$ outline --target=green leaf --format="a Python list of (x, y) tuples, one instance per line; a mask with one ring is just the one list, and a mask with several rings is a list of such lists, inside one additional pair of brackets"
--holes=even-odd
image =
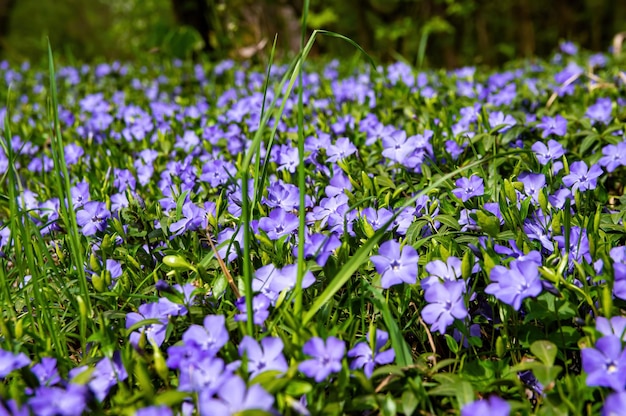
[(496, 237), (500, 231), (500, 222), (498, 218), (493, 215), (489, 215), (479, 210), (476, 213), (477, 223), (483, 231), (492, 237)]
[(387, 303), (381, 293), (366, 281), (363, 283), (372, 295), (371, 299), (377, 309), (381, 311), (385, 324), (387, 328), (396, 357), (396, 363), (401, 366), (409, 366), (413, 361), (409, 347), (404, 338), (399, 328), (397, 323), (392, 314)]
[(530, 349), (533, 354), (544, 364), (547, 366), (553, 366), (558, 350), (555, 344), (551, 342), (545, 340), (535, 341), (535, 342), (531, 344)]

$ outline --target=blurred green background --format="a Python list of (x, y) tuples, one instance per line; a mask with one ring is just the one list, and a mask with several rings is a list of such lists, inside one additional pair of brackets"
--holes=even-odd
[[(0, 58), (15, 62), (40, 60), (45, 57), (46, 37), (50, 38), (55, 53), (67, 60), (131, 60), (149, 53), (166, 59), (208, 56), (212, 59), (257, 57), (267, 54), (274, 37), (278, 32), (278, 51), (285, 56), (297, 49), (300, 41), (300, 19), (303, 0), (0, 0)], [(464, 65), (497, 65), (514, 58), (549, 55), (561, 40), (570, 40), (593, 51), (606, 51), (615, 35), (626, 30), (626, 1), (603, 0), (311, 0), (308, 29), (321, 28), (338, 32), (355, 40), (371, 55), (382, 61), (397, 60), (400, 56), (412, 63), (418, 63), (421, 50), (424, 65), (434, 67), (456, 67)], [(321, 38), (316, 43), (314, 54), (340, 58), (355, 51), (348, 44), (332, 38)]]

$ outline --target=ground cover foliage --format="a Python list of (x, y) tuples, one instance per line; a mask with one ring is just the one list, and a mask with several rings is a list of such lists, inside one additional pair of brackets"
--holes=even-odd
[(0, 63), (0, 75), (11, 88), (1, 92), (0, 293), (3, 309), (0, 325), (0, 414), (76, 415), (85, 414), (418, 414), (622, 414), (626, 383), (626, 258), (623, 185), (626, 160), (624, 83), (626, 75), (609, 55), (591, 55), (565, 42), (550, 61), (518, 62), (491, 73), (472, 68), (417, 72), (401, 62), (383, 67), (325, 63), (295, 63), (254, 69), (227, 60), (214, 65), (178, 61), (148, 65), (115, 63), (44, 70)]

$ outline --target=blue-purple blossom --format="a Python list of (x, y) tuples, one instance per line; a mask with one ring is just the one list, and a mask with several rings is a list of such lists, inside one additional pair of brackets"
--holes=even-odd
[(199, 396), (199, 408), (201, 416), (230, 416), (248, 410), (258, 410), (267, 412), (271, 411), (274, 401), (274, 397), (268, 393), (259, 385), (255, 384), (247, 388), (245, 382), (238, 376), (232, 376), (225, 381), (217, 390), (217, 397), (213, 397), (213, 391), (202, 391)]
[(37, 388), (34, 395), (28, 399), (28, 404), (35, 415), (42, 416), (78, 416), (82, 415), (87, 405), (87, 389), (84, 385), (69, 384), (67, 388), (42, 386)]
[(13, 371), (21, 368), (26, 366), (30, 363), (30, 359), (23, 353), (14, 354), (8, 351), (0, 349), (0, 379), (5, 377)]
[(524, 185), (524, 193), (532, 199), (533, 203), (538, 204), (539, 195), (546, 184), (545, 175), (537, 173), (533, 173), (525, 172), (518, 176), (519, 181)]
[(330, 336), (325, 341), (321, 338), (317, 337), (313, 337), (306, 342), (303, 347), (303, 353), (313, 358), (301, 362), (298, 367), (300, 371), (308, 377), (313, 378), (318, 383), (324, 380), (331, 374), (339, 372), (342, 367), (342, 362), (345, 352), (345, 343), (336, 337)]
[(623, 349), (621, 339), (616, 336), (610, 335), (598, 339), (594, 348), (583, 348), (581, 352), (582, 366), (584, 371), (587, 375), (586, 384), (589, 386), (597, 386), (610, 387), (617, 391), (624, 391), (626, 384), (626, 350)]
[(624, 414), (624, 409), (626, 409), (626, 391), (622, 390), (621, 391), (617, 391), (607, 396), (604, 402), (602, 409), (602, 416), (619, 416)]
[(531, 148), (535, 154), (540, 164), (545, 165), (552, 161), (562, 157), (565, 153), (563, 146), (558, 142), (556, 140), (550, 139), (547, 144), (540, 141), (534, 143)]
[(141, 336), (145, 336), (147, 341), (157, 346), (161, 345), (165, 339), (166, 331), (169, 320), (169, 316), (176, 316), (179, 312), (179, 306), (165, 298), (160, 298), (158, 302), (147, 303), (140, 305), (137, 312), (132, 312), (127, 314), (126, 319), (126, 328), (129, 329), (139, 322), (150, 319), (155, 319), (159, 322), (148, 324), (132, 332), (129, 337), (132, 345), (136, 348), (140, 345)]
[(384, 351), (381, 350), (387, 342), (389, 338), (388, 332), (378, 329), (375, 332), (374, 350), (372, 350), (369, 342), (358, 342), (352, 349), (348, 351), (347, 356), (353, 358), (350, 367), (353, 370), (362, 368), (366, 377), (371, 378), (375, 366), (378, 365), (390, 364), (395, 358), (395, 353), (392, 347)]
[(426, 264), (425, 269), (430, 275), (421, 280), (420, 284), (423, 290), (427, 290), (430, 285), (435, 282), (443, 283), (447, 281), (453, 282), (459, 280), (461, 277), (461, 260), (453, 256), (449, 256), (445, 263), (441, 260), (433, 260)]
[(501, 133), (508, 131), (511, 127), (517, 124), (517, 120), (507, 113), (506, 115), (500, 111), (496, 111), (489, 114), (489, 118), (488, 119), (490, 127), (493, 129), (500, 126), (499, 131)]
[(244, 336), (239, 345), (239, 353), (242, 359), (245, 354), (247, 365), (247, 369), (250, 374), (250, 378), (253, 378), (257, 375), (265, 371), (273, 371), (286, 372), (288, 368), (286, 360), (282, 352), (284, 345), (280, 338), (268, 336), (262, 339), (260, 343), (250, 336)]
[(259, 220), (258, 228), (265, 232), (270, 240), (277, 240), (284, 236), (289, 235), (298, 228), (299, 222), (298, 217), (291, 213), (281, 208), (276, 208), (271, 211), (268, 217), (264, 217)]
[(464, 296), (466, 289), (465, 281), (447, 281), (443, 283), (436, 281), (431, 283), (424, 292), (424, 299), (429, 303), (421, 310), (421, 315), (425, 322), (431, 325), (431, 330), (445, 334), (448, 327), (457, 319), (463, 319), (467, 317), (468, 313), (465, 303)]
[(616, 336), (626, 342), (626, 317), (620, 316), (615, 316), (609, 319), (600, 316), (596, 318), (596, 330), (605, 336), (613, 335)]
[(107, 226), (107, 221), (111, 216), (111, 214), (104, 203), (96, 201), (85, 202), (82, 210), (78, 211), (76, 215), (77, 224), (82, 227), (82, 235), (89, 236), (96, 234), (96, 232), (105, 230)]
[(595, 103), (588, 107), (587, 111), (585, 115), (593, 122), (601, 123), (606, 125), (611, 121), (612, 115), (612, 102), (610, 98), (599, 98)]
[(519, 310), (522, 302), (525, 298), (538, 296), (542, 290), (542, 285), (539, 277), (538, 264), (532, 261), (525, 261), (515, 260), (510, 263), (510, 270), (503, 266), (497, 265), (491, 270), (490, 277), (491, 282), (485, 289), (485, 293), (494, 295), (499, 300), (507, 304), (512, 306), (515, 310)]
[(542, 130), (542, 138), (546, 138), (553, 134), (553, 135), (561, 137), (565, 135), (567, 131), (567, 120), (559, 114), (553, 117), (546, 116), (542, 117), (542, 121), (536, 126)]
[(464, 177), (458, 179), (455, 183), (457, 187), (456, 189), (452, 190), (453, 194), (464, 202), (475, 196), (482, 196), (484, 193), (484, 183), (481, 177), (476, 175), (472, 175), (469, 179)]
[[(253, 297), (253, 323), (260, 326), (264, 324), (266, 319), (269, 317), (269, 306), (271, 305), (271, 301), (268, 297), (261, 293)], [(243, 296), (237, 300), (235, 304), (240, 313), (234, 316), (234, 321), (239, 321), (246, 322), (248, 318), (247, 313), (247, 308), (245, 296)]]
[(606, 168), (607, 172), (612, 172), (618, 167), (626, 165), (626, 140), (615, 145), (610, 144), (602, 148), (602, 152), (604, 156), (598, 161), (598, 164)]
[(326, 152), (327, 156), (326, 163), (336, 162), (342, 160), (351, 155), (357, 152), (356, 146), (346, 137), (342, 137), (337, 140), (335, 144), (330, 145)]
[(464, 405), (461, 410), (461, 416), (493, 415), (503, 416), (507, 416), (510, 414), (511, 408), (507, 401), (497, 396), (493, 395), (486, 399), (480, 399), (468, 404)]
[(182, 339), (185, 344), (194, 346), (202, 350), (206, 351), (213, 356), (227, 343), (229, 338), (225, 323), (225, 317), (222, 315), (207, 315), (204, 319), (203, 326), (195, 324), (191, 325), (183, 334)]
[(574, 193), (577, 189), (582, 192), (595, 189), (597, 184), (597, 179), (604, 173), (599, 165), (595, 164), (589, 169), (584, 161), (578, 161), (570, 164), (570, 174), (565, 176), (563, 179), (563, 183), (567, 186), (571, 188)]
[(385, 289), (397, 284), (404, 283), (412, 284), (416, 282), (418, 268), (417, 263), (419, 259), (417, 252), (412, 246), (408, 245), (400, 248), (400, 243), (394, 240), (389, 240), (380, 245), (379, 254), (369, 257), (376, 268), (377, 272), (381, 275), (381, 287)]

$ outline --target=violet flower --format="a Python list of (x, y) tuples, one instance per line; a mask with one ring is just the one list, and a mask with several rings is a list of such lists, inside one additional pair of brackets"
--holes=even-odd
[(623, 414), (626, 407), (626, 391), (621, 390), (613, 393), (606, 397), (604, 404), (602, 408), (602, 416), (618, 416)]
[(0, 379), (4, 378), (13, 371), (29, 365), (31, 361), (24, 353), (14, 354), (8, 351), (0, 349)]
[(559, 114), (553, 117), (546, 116), (542, 117), (542, 121), (536, 126), (542, 130), (542, 138), (546, 138), (550, 135), (553, 134), (560, 137), (565, 135), (567, 130), (567, 120)]
[(213, 392), (208, 392), (202, 391), (199, 396), (199, 412), (201, 416), (228, 416), (249, 410), (256, 410), (263, 411), (267, 413), (271, 411), (274, 401), (274, 397), (268, 393), (259, 385), (255, 384), (247, 388), (245, 382), (238, 376), (232, 376), (221, 385), (217, 391), (217, 397), (213, 397)]
[(499, 300), (513, 307), (516, 311), (520, 309), (522, 301), (526, 298), (538, 296), (542, 290), (542, 285), (539, 276), (538, 265), (533, 261), (527, 261), (513, 260), (510, 264), (510, 270), (503, 266), (497, 265), (491, 271), (490, 276), (491, 282), (485, 289), (485, 293), (494, 295)]
[(284, 345), (280, 338), (268, 336), (262, 339), (260, 343), (250, 336), (244, 336), (239, 345), (239, 353), (242, 357), (245, 355), (247, 362), (247, 369), (250, 374), (250, 379), (261, 373), (267, 371), (278, 371), (283, 373), (287, 371), (288, 367), (286, 360), (282, 352)]
[(456, 319), (464, 319), (469, 314), (465, 305), (464, 296), (466, 286), (464, 281), (447, 281), (444, 283), (438, 282), (434, 282), (428, 286), (428, 289), (424, 291), (424, 297), (428, 304), (422, 309), (421, 314), (425, 322), (431, 325), (431, 331), (438, 331), (442, 334), (446, 333), (447, 327), (451, 325)]
[(480, 399), (468, 404), (464, 405), (461, 410), (461, 416), (488, 415), (509, 416), (511, 408), (507, 401), (497, 396), (493, 395), (486, 399)]
[(222, 315), (207, 315), (204, 319), (203, 326), (195, 324), (191, 325), (183, 334), (182, 339), (186, 345), (192, 345), (206, 351), (213, 356), (227, 343), (229, 338), (225, 323), (225, 317)]
[(354, 358), (350, 365), (351, 370), (362, 369), (367, 378), (371, 378), (375, 365), (382, 365), (391, 363), (395, 358), (395, 351), (391, 348), (381, 352), (382, 347), (387, 343), (389, 336), (387, 332), (379, 329), (375, 329), (375, 334), (376, 338), (375, 343), (375, 347), (373, 352), (368, 342), (358, 342), (347, 354), (346, 356)]
[(83, 235), (88, 236), (94, 235), (99, 231), (101, 232), (105, 230), (107, 226), (107, 221), (111, 216), (111, 214), (104, 203), (96, 201), (85, 202), (82, 210), (78, 211), (76, 215), (77, 224), (82, 227), (82, 231)]
[(291, 213), (286, 211), (281, 208), (276, 208), (271, 211), (268, 217), (264, 217), (259, 220), (259, 229), (264, 230), (270, 240), (277, 240), (284, 236), (289, 235), (294, 231), (298, 229), (299, 223), (298, 217)]
[(531, 148), (535, 154), (538, 160), (541, 165), (545, 165), (552, 161), (557, 159), (561, 157), (565, 154), (565, 151), (561, 144), (555, 140), (550, 139), (547, 145), (540, 141), (534, 143)]
[(608, 124), (611, 120), (612, 106), (612, 102), (610, 98), (599, 98), (595, 103), (588, 107), (585, 116), (593, 122), (604, 124)]
[[(253, 321), (255, 325), (262, 326), (267, 318), (269, 317), (269, 308), (271, 301), (268, 297), (261, 293), (254, 296), (253, 299)], [(240, 313), (234, 316), (235, 321), (247, 322), (247, 307), (246, 305), (245, 296), (243, 296), (237, 299), (235, 304)]]
[(379, 254), (369, 257), (376, 268), (377, 272), (381, 275), (381, 287), (385, 289), (397, 284), (404, 283), (412, 284), (416, 282), (418, 269), (417, 263), (419, 259), (417, 252), (412, 246), (408, 245), (400, 248), (400, 243), (394, 240), (389, 240), (380, 245)]
[(613, 335), (609, 335), (598, 339), (594, 348), (583, 348), (581, 352), (582, 366), (587, 376), (586, 382), (587, 386), (597, 386), (610, 387), (617, 391), (623, 391), (626, 384), (626, 350), (623, 349), (621, 339)]
[(481, 177), (476, 175), (472, 175), (469, 179), (464, 177), (458, 179), (455, 183), (457, 187), (456, 189), (452, 190), (453, 194), (464, 202), (475, 196), (482, 196), (484, 193), (484, 183)]
[(606, 168), (607, 172), (612, 172), (618, 167), (626, 165), (626, 140), (615, 145), (610, 144), (602, 148), (602, 152), (604, 156), (598, 161), (598, 164)]
[(56, 387), (47, 387), (45, 386), (37, 388), (35, 394), (28, 399), (28, 404), (35, 415), (42, 416), (78, 416), (82, 415), (87, 405), (87, 389), (84, 385), (69, 384), (67, 389)]
[(563, 177), (563, 183), (567, 186), (571, 188), (574, 193), (577, 189), (582, 192), (595, 189), (597, 184), (597, 179), (604, 173), (599, 165), (595, 164), (589, 169), (584, 161), (578, 161), (571, 164), (570, 169), (570, 174)]
[(297, 368), (308, 377), (313, 378), (318, 383), (326, 379), (330, 374), (339, 372), (342, 367), (342, 362), (345, 352), (345, 343), (336, 337), (330, 336), (324, 341), (322, 338), (316, 337), (310, 339), (304, 344), (303, 349), (304, 354), (311, 356), (313, 358), (301, 362)]

